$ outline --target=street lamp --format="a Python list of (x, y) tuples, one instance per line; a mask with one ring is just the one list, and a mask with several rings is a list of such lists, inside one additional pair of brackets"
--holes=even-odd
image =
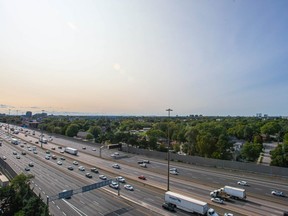
[[(41, 137), (40, 138), (41, 148), (43, 148), (43, 124), (41, 126)], [(43, 116), (44, 110), (42, 110), (42, 114), (41, 121), (43, 123)]]
[[(170, 141), (169, 126), (169, 120), (168, 123), (168, 148), (167, 157), (168, 165), (167, 180), (167, 191), (171, 190), (170, 189), (169, 187), (170, 181)], [(173, 110), (169, 108), (170, 109), (165, 110), (168, 112), (168, 119), (170, 119), (170, 112), (173, 111)]]

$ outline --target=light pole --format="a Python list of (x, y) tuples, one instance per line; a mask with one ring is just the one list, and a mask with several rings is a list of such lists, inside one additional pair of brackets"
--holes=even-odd
[(8, 136), (10, 139), (10, 122), (9, 124), (10, 120), (10, 108), (9, 110), (9, 115), (7, 120), (8, 124)]
[[(43, 125), (41, 125), (41, 137), (40, 138), (41, 148), (43, 148)], [(43, 124), (43, 116), (44, 110), (42, 110), (42, 114), (41, 121)]]
[[(167, 180), (167, 191), (171, 190), (170, 189), (169, 187), (170, 183), (170, 140), (169, 125), (169, 120), (168, 123), (168, 148), (167, 157), (168, 165)], [(173, 110), (169, 108), (170, 109), (165, 110), (168, 112), (168, 118), (170, 121), (170, 112), (173, 111)]]

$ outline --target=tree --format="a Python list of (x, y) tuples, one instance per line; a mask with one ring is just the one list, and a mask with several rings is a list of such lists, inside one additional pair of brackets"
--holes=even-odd
[(259, 143), (257, 143), (245, 142), (241, 150), (241, 157), (249, 161), (255, 161), (259, 156), (262, 151), (263, 147), (263, 145)]
[(71, 137), (73, 137), (77, 135), (79, 128), (77, 124), (70, 124), (66, 130), (65, 135)]

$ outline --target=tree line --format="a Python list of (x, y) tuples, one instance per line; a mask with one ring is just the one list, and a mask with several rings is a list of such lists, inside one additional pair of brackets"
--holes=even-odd
[[(287, 119), (279, 118), (236, 117), (205, 117), (201, 116), (193, 117), (98, 117), (49, 116), (40, 120), (39, 128), (53, 134), (59, 134), (71, 137), (76, 136), (78, 132), (87, 132), (86, 139), (98, 143), (124, 143), (141, 148), (164, 152), (168, 150), (167, 146), (168, 135), (171, 142), (172, 150), (176, 152), (181, 152), (188, 155), (227, 160), (256, 161), (263, 150), (263, 142), (268, 142), (272, 141), (280, 143), (276, 149), (271, 151), (271, 156), (272, 160), (271, 165), (287, 167), (287, 139), (283, 139), (288, 136), (288, 123)], [(234, 144), (237, 140), (243, 143), (240, 149), (235, 148)], [(17, 119), (10, 119), (11, 122), (20, 123), (22, 119)], [(7, 117), (2, 117), (2, 122), (7, 122)]]

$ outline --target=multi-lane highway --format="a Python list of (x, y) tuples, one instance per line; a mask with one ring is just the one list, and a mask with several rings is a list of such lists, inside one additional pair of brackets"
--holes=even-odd
[[(167, 187), (167, 161), (153, 160), (147, 166), (147, 168), (140, 167), (137, 162), (138, 160), (145, 159), (141, 156), (132, 155), (124, 152), (119, 152), (119, 156), (111, 157), (111, 155), (114, 151), (102, 148), (100, 159), (100, 146), (81, 143), (67, 139), (59, 138), (53, 136), (53, 140), (43, 145), (43, 149), (40, 149), (40, 145), (35, 143), (39, 138), (39, 132), (34, 135), (28, 134), (26, 137), (23, 132), (13, 136), (17, 137), (27, 144), (22, 148), (20, 145), (13, 145), (10, 143), (3, 127), (1, 138), (8, 141), (1, 148), (1, 156), (5, 155), (9, 164), (15, 166), (18, 172), (22, 172), (29, 162), (33, 161), (35, 165), (29, 172), (35, 175), (33, 182), (35, 193), (41, 192), (44, 198), (54, 195), (65, 189), (67, 190), (71, 189), (76, 190), (85, 185), (91, 184), (100, 181), (99, 174), (92, 173), (93, 178), (89, 179), (85, 176), (85, 172), (77, 170), (79, 165), (83, 165), (90, 172), (90, 167), (97, 167), (101, 173), (111, 178), (122, 175), (128, 183), (134, 186), (135, 191), (126, 191), (121, 183), (120, 198), (117, 194), (117, 190), (108, 187), (78, 194), (69, 199), (50, 202), (50, 211), (56, 215), (62, 214), (67, 215), (106, 215), (110, 214), (141, 215), (155, 215), (164, 214), (169, 215), (170, 213), (161, 209), (161, 205), (164, 200), (164, 193)], [(212, 207), (222, 214), (225, 212), (232, 212), (236, 215), (282, 215), (284, 210), (287, 210), (288, 197), (276, 197), (271, 195), (271, 191), (276, 189), (288, 194), (287, 179), (278, 177), (264, 176), (255, 175), (250, 173), (235, 172), (210, 168), (206, 168), (171, 162), (171, 166), (176, 167), (179, 172), (178, 176), (170, 175), (170, 190), (191, 196), (206, 202)], [(224, 202), (224, 205), (211, 203), (210, 199), (209, 192), (224, 185), (228, 185), (232, 186), (245, 188), (247, 192), (247, 201), (233, 200)], [(59, 146), (68, 146), (79, 149), (79, 153), (77, 157), (66, 153), (60, 153)], [(45, 157), (47, 149), (57, 156), (57, 160), (46, 160)], [(19, 153), (24, 150), (28, 153), (25, 156), (21, 154), (21, 159), (17, 159), (11, 152), (16, 151)], [(240, 180), (245, 180), (249, 182), (249, 187), (238, 186), (236, 183)], [(37, 147), (38, 154), (34, 154), (26, 149), (28, 145)], [(112, 163), (118, 163), (122, 169), (116, 169), (112, 168)], [(57, 165), (57, 162), (62, 155), (66, 160), (62, 160), (63, 165)], [(138, 175), (145, 175), (148, 179), (144, 181), (138, 179)], [(177, 215), (188, 215), (184, 212), (177, 210)], [(71, 171), (66, 168), (70, 165), (74, 166), (75, 170)], [(78, 167), (72, 164), (75, 159), (79, 162)], [(86, 149), (82, 149), (85, 145)]]

